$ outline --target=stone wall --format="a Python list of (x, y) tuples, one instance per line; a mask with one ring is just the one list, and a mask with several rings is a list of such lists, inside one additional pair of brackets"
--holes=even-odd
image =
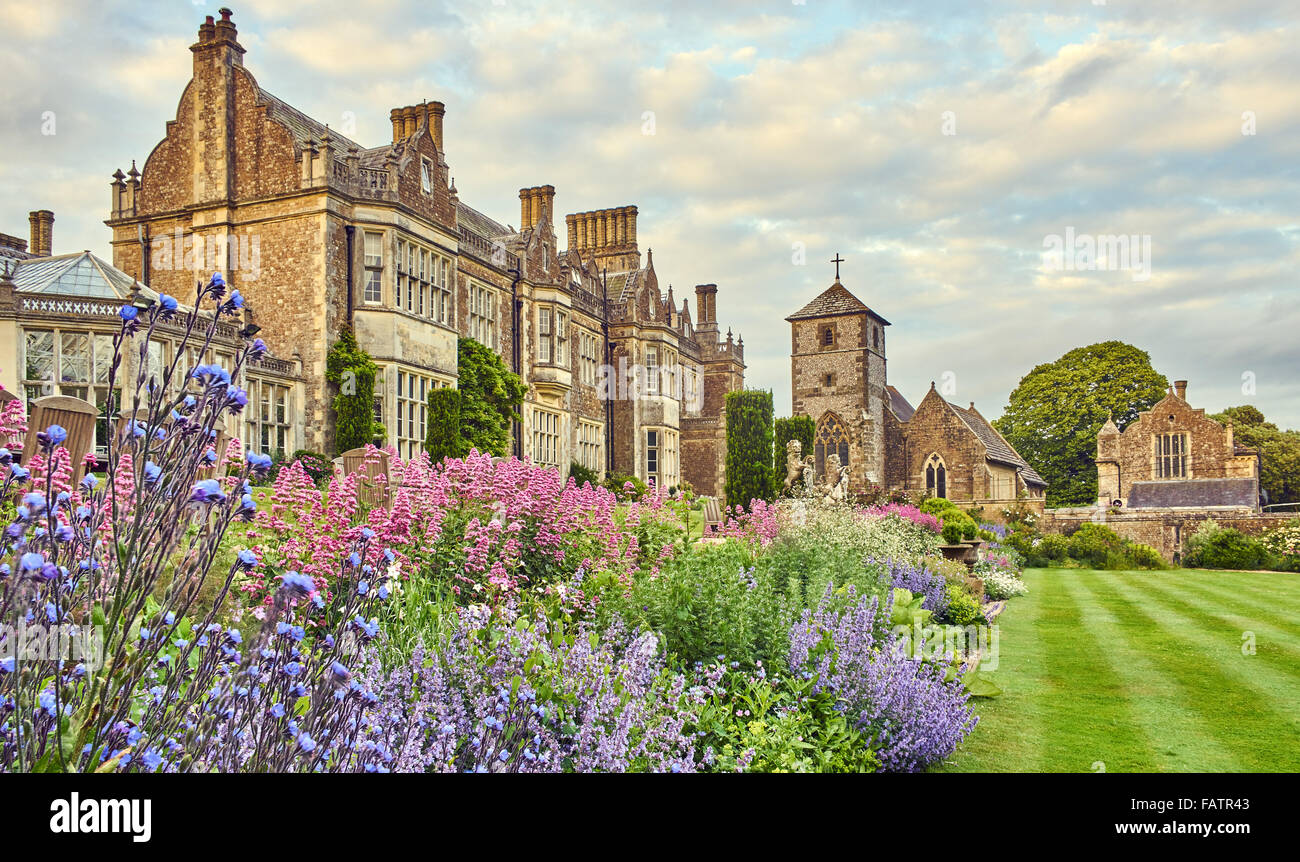
[(1248, 535), (1258, 536), (1279, 527), (1300, 522), (1300, 514), (1282, 515), (1263, 515), (1246, 510), (1200, 511), (1165, 509), (1129, 510), (1114, 514), (1092, 507), (1046, 510), (1038, 526), (1043, 533), (1069, 534), (1085, 523), (1100, 523), (1125, 538), (1154, 548), (1167, 560), (1173, 562), (1180, 558), (1184, 542), (1206, 520), (1212, 518), (1221, 526), (1236, 529)]

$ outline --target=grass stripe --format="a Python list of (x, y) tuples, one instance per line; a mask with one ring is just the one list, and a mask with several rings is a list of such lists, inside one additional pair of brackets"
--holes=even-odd
[(1249, 631), (1255, 634), (1257, 652), (1254, 657), (1286, 676), (1300, 677), (1300, 643), (1294, 640), (1294, 626), (1274, 625), (1254, 613), (1227, 605), (1223, 599), (1189, 590), (1177, 591), (1164, 581), (1147, 581), (1144, 586), (1151, 598), (1166, 607), (1189, 616), (1203, 618), (1208, 631), (1220, 632), (1240, 651), (1244, 632)]
[[(1273, 701), (1282, 700), (1292, 714), (1300, 700), (1300, 689), (1289, 681), (1280, 682), (1262, 666), (1229, 665), (1223, 662), (1243, 659), (1239, 652), (1205, 638), (1195, 638), (1200, 630), (1197, 619), (1151, 609), (1134, 598), (1139, 589), (1126, 584), (1120, 573), (1098, 573), (1093, 599), (1106, 605), (1133, 633), (1133, 639), (1144, 647), (1160, 671), (1178, 683), (1183, 708), (1198, 713), (1213, 731), (1217, 743), (1233, 752), (1238, 763), (1232, 768), (1265, 771), (1300, 769), (1300, 729), (1296, 719), (1273, 708)], [(1181, 741), (1165, 735), (1172, 747)], [(1204, 770), (1221, 768), (1207, 764)]]

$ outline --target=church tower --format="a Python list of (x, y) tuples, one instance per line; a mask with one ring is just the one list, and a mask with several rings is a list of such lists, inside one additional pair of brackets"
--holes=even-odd
[(815, 455), (818, 478), (824, 477), (826, 459), (832, 453), (839, 455), (841, 463), (849, 465), (850, 491), (861, 491), (869, 484), (885, 483), (885, 434), (886, 360), (885, 329), (889, 324), (843, 286), (838, 275), (841, 260), (837, 254), (835, 282), (796, 313), (786, 318), (792, 326), (792, 415), (807, 415), (816, 422)]

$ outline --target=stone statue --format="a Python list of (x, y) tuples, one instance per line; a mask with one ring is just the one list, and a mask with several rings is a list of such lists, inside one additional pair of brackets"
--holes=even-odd
[(810, 454), (805, 457), (803, 469), (803, 478), (802, 495), (807, 497), (812, 495), (816, 487), (815, 468), (815, 456)]
[(840, 459), (837, 453), (832, 453), (826, 457), (825, 485), (820, 489), (823, 501), (834, 503), (842, 503), (847, 499), (849, 470), (848, 465), (841, 465)]
[(793, 492), (795, 483), (801, 480), (803, 472), (802, 457), (801, 459), (802, 446), (800, 440), (792, 439), (787, 442), (786, 469), (786, 474), (782, 490), (783, 494)]

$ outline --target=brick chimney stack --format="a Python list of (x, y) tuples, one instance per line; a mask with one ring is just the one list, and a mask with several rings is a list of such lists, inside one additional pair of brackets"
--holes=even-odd
[(36, 256), (52, 256), (52, 234), (54, 219), (54, 214), (49, 209), (29, 212), (30, 236), (30, 253)]
[(237, 42), (237, 31), (228, 8), (222, 8), (217, 22), (209, 15), (199, 29), (197, 42), (189, 47), (193, 55), (193, 78), (190, 85), (190, 94), (196, 117), (191, 153), (195, 203), (227, 201), (233, 197), (235, 165), (235, 68), (241, 66), (245, 49)]
[(1188, 382), (1187, 380), (1176, 380), (1174, 383), (1175, 393), (1180, 400), (1186, 401), (1186, 394)]
[(697, 299), (696, 313), (697, 315), (696, 330), (717, 330), (716, 304), (717, 284), (702, 284), (694, 286)]
[[(521, 231), (535, 226), (544, 218), (554, 226), (553, 204), (555, 192), (554, 185), (541, 186), (521, 189), (519, 193), (521, 208)], [(571, 238), (573, 234), (573, 224), (570, 220), (569, 225)], [(571, 240), (570, 246), (574, 245)]]

